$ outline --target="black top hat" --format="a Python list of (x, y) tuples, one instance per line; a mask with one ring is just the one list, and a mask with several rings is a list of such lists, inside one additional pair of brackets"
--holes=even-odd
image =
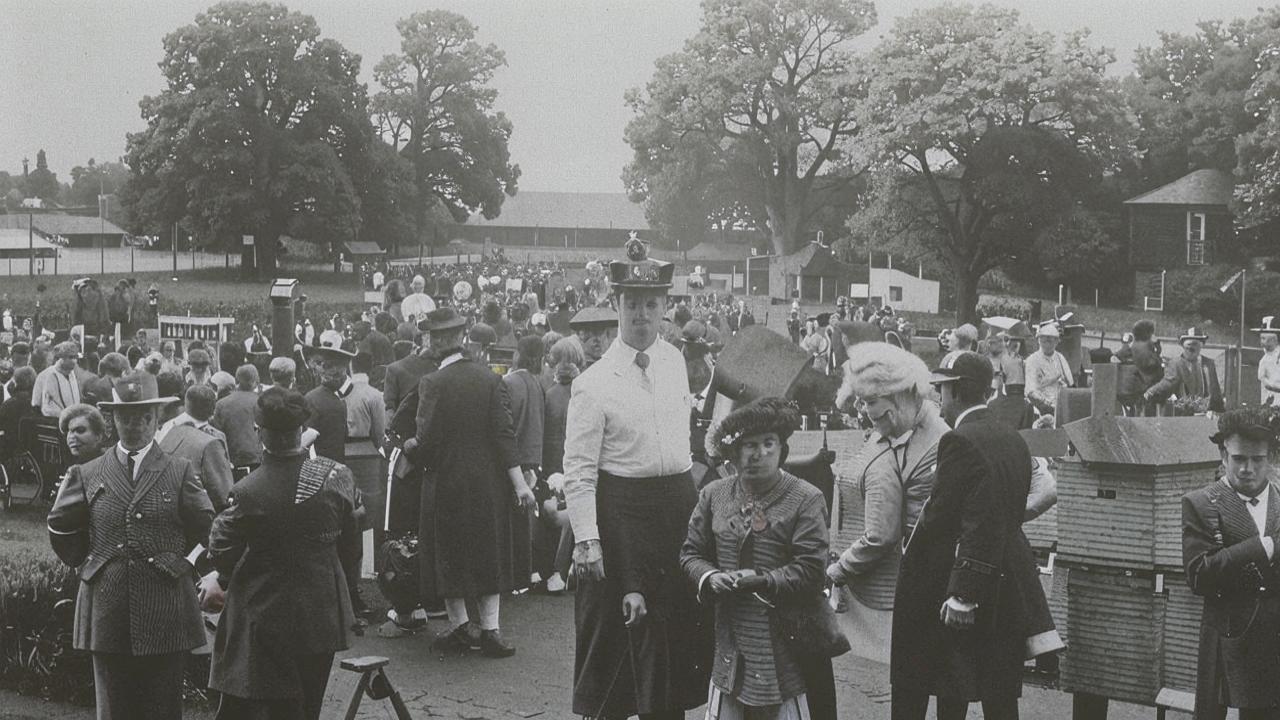
[(633, 230), (625, 246), (627, 259), (609, 262), (609, 279), (613, 289), (668, 289), (672, 287), (672, 280), (675, 267), (673, 263), (649, 259), (646, 245)]
[(418, 322), (419, 329), (429, 332), (441, 332), (465, 326), (467, 321), (465, 317), (461, 316), (453, 306), (446, 306), (428, 312), (425, 317)]

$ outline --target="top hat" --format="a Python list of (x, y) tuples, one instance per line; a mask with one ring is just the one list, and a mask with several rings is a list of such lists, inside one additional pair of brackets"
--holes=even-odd
[(1179, 338), (1179, 344), (1192, 339), (1201, 341), (1202, 343), (1208, 341), (1208, 336), (1201, 331), (1198, 327), (1194, 326), (1187, 329)]
[(1269, 333), (1280, 334), (1280, 327), (1276, 321), (1276, 316), (1269, 316), (1262, 317), (1262, 326), (1253, 329), (1253, 332), (1258, 333)]
[(639, 239), (636, 233), (632, 231), (625, 245), (627, 259), (609, 262), (609, 281), (614, 290), (635, 289), (670, 289), (675, 267), (673, 263), (648, 259), (648, 251), (645, 243)]
[(134, 371), (112, 381), (112, 399), (98, 402), (97, 407), (102, 408), (143, 407), (161, 406), (180, 401), (179, 397), (160, 397), (156, 377), (145, 371)]
[(466, 318), (460, 315), (453, 306), (445, 306), (428, 312), (418, 323), (419, 329), (429, 332), (441, 332), (465, 326), (467, 322)]

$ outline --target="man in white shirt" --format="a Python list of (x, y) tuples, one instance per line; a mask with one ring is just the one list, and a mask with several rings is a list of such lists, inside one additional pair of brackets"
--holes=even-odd
[(1040, 349), (1025, 360), (1026, 395), (1040, 413), (1053, 413), (1056, 409), (1061, 388), (1074, 385), (1074, 379), (1066, 358), (1055, 350), (1061, 338), (1056, 323), (1050, 322), (1040, 327), (1036, 333)]
[(1280, 653), (1276, 652), (1276, 637), (1280, 629), (1280, 597), (1275, 591), (1280, 575), (1276, 562), (1276, 545), (1280, 536), (1280, 494), (1272, 480), (1271, 459), (1277, 449), (1280, 424), (1269, 409), (1243, 408), (1225, 412), (1218, 419), (1218, 432), (1211, 439), (1220, 446), (1224, 478), (1182, 496), (1183, 556), (1187, 581), (1193, 592), (1204, 598), (1195, 709), (1197, 718), (1223, 718), (1227, 707), (1238, 707), (1241, 720), (1273, 719), (1280, 702)]
[(1258, 377), (1260, 388), (1260, 403), (1266, 404), (1280, 405), (1280, 325), (1276, 321), (1276, 316), (1265, 316), (1263, 320), (1263, 326), (1254, 330), (1260, 334), (1260, 338), (1264, 353), (1259, 363), (1258, 370)]
[(57, 345), (54, 349), (54, 363), (40, 373), (36, 383), (36, 392), (33, 396), (33, 405), (38, 406), (44, 416), (57, 418), (65, 408), (81, 402), (81, 384), (75, 372), (80, 355), (79, 347), (75, 342), (67, 341)]
[(599, 360), (574, 381), (567, 422), (564, 462), (567, 509), (577, 542), (573, 555), (580, 574), (577, 593), (574, 715), (596, 717), (631, 717), (673, 720), (705, 702), (712, 648), (706, 622), (689, 585), (681, 580), (678, 557), (697, 496), (690, 473), (689, 418), (691, 400), (685, 363), (680, 351), (659, 337), (659, 327), (666, 310), (674, 265), (648, 259), (645, 245), (633, 234), (626, 246), (628, 260), (610, 262), (609, 277), (619, 303), (619, 336)]

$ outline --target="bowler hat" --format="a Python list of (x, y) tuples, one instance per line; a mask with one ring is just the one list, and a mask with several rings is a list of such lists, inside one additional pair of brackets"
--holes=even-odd
[(441, 332), (465, 326), (467, 321), (453, 306), (446, 306), (430, 311), (418, 323), (419, 329), (429, 332)]
[(161, 406), (180, 401), (178, 397), (160, 397), (156, 377), (144, 371), (134, 371), (112, 381), (112, 399), (98, 402), (97, 407), (104, 408), (141, 407)]

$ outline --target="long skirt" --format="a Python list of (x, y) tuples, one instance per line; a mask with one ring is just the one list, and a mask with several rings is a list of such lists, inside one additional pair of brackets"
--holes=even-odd
[[(590, 718), (626, 718), (639, 714), (695, 708), (705, 702), (713, 647), (711, 611), (698, 605), (694, 591), (679, 568), (679, 553), (697, 497), (692, 479), (688, 473), (647, 479), (623, 479), (601, 472), (597, 488), (597, 513), (606, 578), (602, 581), (586, 581), (578, 583), (575, 607), (576, 645), (573, 713)], [(631, 630), (624, 626), (621, 598), (630, 591), (644, 594), (648, 616)]]
[(848, 610), (837, 615), (839, 626), (850, 642), (853, 655), (885, 664), (889, 664), (892, 631), (893, 611), (876, 609), (866, 606), (851, 592), (844, 590)]

